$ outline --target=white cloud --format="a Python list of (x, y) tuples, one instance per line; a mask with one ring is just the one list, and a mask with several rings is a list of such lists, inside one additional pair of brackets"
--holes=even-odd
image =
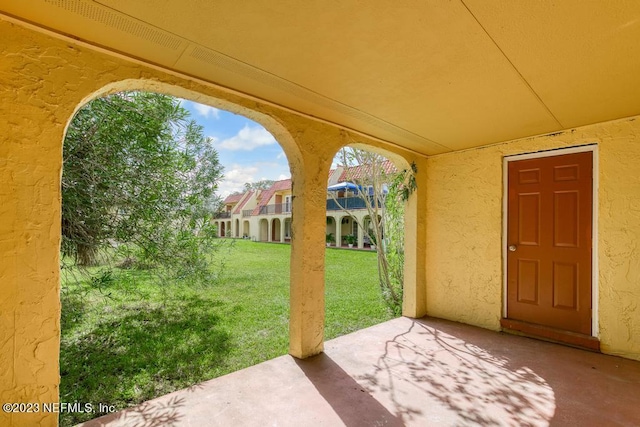
[(259, 168), (255, 166), (242, 166), (235, 164), (225, 168), (224, 179), (219, 185), (217, 193), (223, 197), (225, 197), (232, 193), (239, 191), (243, 191), (245, 182), (255, 182), (257, 174), (259, 173)]
[(217, 148), (235, 151), (239, 150), (250, 151), (258, 147), (260, 147), (274, 144), (277, 142), (272, 135), (261, 126), (249, 127), (249, 125), (245, 125), (235, 136), (221, 141), (216, 144)]
[(219, 119), (220, 110), (216, 108), (209, 106), (201, 104), (195, 103), (192, 104), (197, 113), (206, 118), (208, 118)]
[[(243, 166), (238, 164), (234, 164), (225, 168), (225, 173), (224, 180), (220, 182), (217, 192), (223, 198), (235, 192), (243, 192), (245, 183), (251, 183), (266, 179), (277, 180), (282, 180), (290, 178), (290, 173), (280, 173), (277, 175), (273, 174), (278, 171), (274, 169), (275, 164), (263, 163), (259, 163), (251, 166)], [(282, 172), (282, 168), (279, 168), (280, 172)]]

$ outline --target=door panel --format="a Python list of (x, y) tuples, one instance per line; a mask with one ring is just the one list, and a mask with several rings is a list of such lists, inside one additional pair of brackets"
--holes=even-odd
[(517, 301), (520, 303), (538, 304), (538, 299), (539, 291), (538, 293), (539, 273), (539, 262), (536, 260), (530, 260), (518, 259), (518, 279), (517, 284), (518, 288), (517, 295)]
[(579, 234), (578, 230), (579, 220), (579, 191), (559, 191), (554, 193), (554, 247), (565, 247), (578, 248), (578, 238)]
[(518, 211), (519, 215), (518, 222), (518, 242), (520, 245), (539, 246), (540, 238), (540, 193), (526, 193), (522, 194), (518, 194)]
[(507, 245), (507, 318), (584, 334), (591, 335), (592, 203), (592, 183), (593, 177), (592, 152), (579, 153), (517, 161), (508, 163), (508, 182)]

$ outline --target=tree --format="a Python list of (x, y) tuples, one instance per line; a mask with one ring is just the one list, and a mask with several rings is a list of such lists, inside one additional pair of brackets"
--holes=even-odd
[(213, 194), (205, 203), (206, 210), (210, 213), (212, 217), (216, 214), (221, 212), (225, 209), (224, 200), (219, 194)]
[[(177, 99), (162, 94), (135, 92), (124, 92), (94, 100), (80, 109), (70, 124), (64, 142), (62, 188), (62, 253), (84, 267), (95, 264), (99, 250), (113, 248), (133, 254), (140, 264), (156, 267), (160, 266), (178, 276), (191, 274), (206, 275), (206, 251), (212, 247), (215, 231), (209, 220), (215, 191), (224, 171), (210, 140), (203, 135), (203, 128), (190, 119), (188, 111), (181, 107)], [(114, 249), (106, 252), (113, 255)]]
[(388, 160), (377, 153), (351, 147), (344, 147), (337, 155), (337, 162), (345, 168), (346, 179), (359, 187), (356, 195), (364, 201), (370, 220), (370, 224), (364, 224), (345, 207), (341, 205), (334, 192), (328, 192), (341, 209), (353, 217), (372, 242), (378, 243), (376, 247), (379, 282), (384, 300), (396, 314), (401, 314), (403, 293), (404, 249), (404, 205), (416, 187), (415, 174), (417, 170), (414, 163), (409, 169), (398, 172), (387, 168)]
[(270, 180), (263, 180), (252, 183), (245, 183), (244, 187), (244, 191), (257, 190), (265, 190), (271, 187), (275, 182), (276, 181)]

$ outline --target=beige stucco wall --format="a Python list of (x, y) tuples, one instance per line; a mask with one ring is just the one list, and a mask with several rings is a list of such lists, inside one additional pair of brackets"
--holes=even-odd
[(633, 118), (579, 128), (555, 135), (525, 139), (478, 149), (432, 157), (427, 160), (427, 295), (427, 314), (498, 330), (502, 311), (503, 280), (502, 251), (503, 156), (595, 143), (598, 145), (596, 161), (598, 170), (597, 224), (599, 307), (597, 314), (599, 321), (598, 334), (603, 352), (640, 360), (640, 120)]

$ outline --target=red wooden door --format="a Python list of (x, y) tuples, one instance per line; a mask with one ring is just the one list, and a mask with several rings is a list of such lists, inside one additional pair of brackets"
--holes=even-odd
[(592, 191), (593, 179), (592, 152), (586, 152), (510, 162), (508, 168), (507, 301), (507, 318), (583, 334), (591, 336), (592, 276)]

